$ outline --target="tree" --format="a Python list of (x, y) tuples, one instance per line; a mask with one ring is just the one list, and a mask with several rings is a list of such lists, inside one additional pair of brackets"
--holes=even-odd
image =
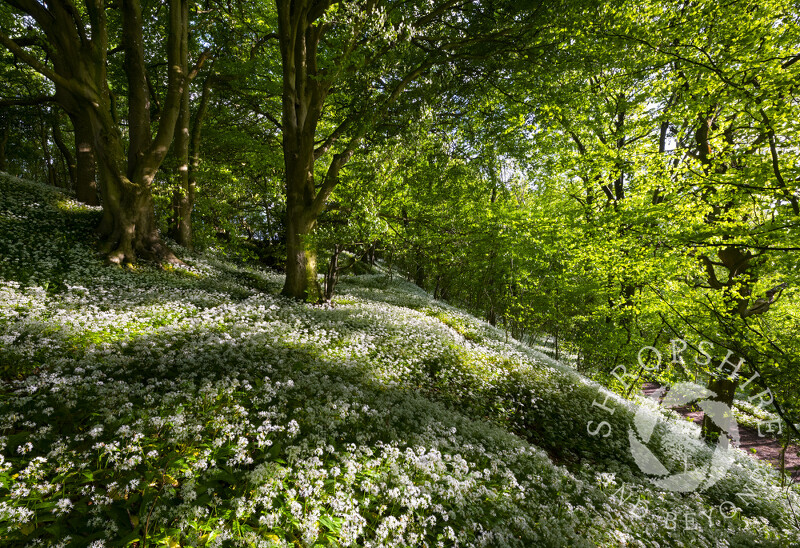
[(287, 200), (287, 254), (286, 277), (283, 294), (314, 302), (321, 300), (321, 290), (316, 278), (316, 254), (310, 237), (327, 202), (340, 180), (341, 171), (364, 141), (366, 136), (383, 122), (397, 118), (412, 108), (407, 97), (412, 96), (417, 109), (421, 103), (433, 100), (436, 80), (428, 76), (436, 70), (439, 78), (446, 79), (458, 62), (467, 73), (471, 63), (481, 60), (486, 63), (503, 52), (518, 51), (520, 41), (532, 43), (542, 40), (535, 33), (543, 28), (535, 6), (529, 10), (509, 4), (486, 6), (449, 0), (431, 3), (370, 1), (344, 4), (332, 0), (277, 0), (277, 34), (282, 63), (282, 106), (281, 125)]
[(128, 141), (124, 139), (107, 77), (107, 61), (109, 46), (109, 27), (108, 8), (102, 0), (87, 0), (80, 10), (69, 0), (57, 0), (43, 5), (33, 0), (10, 0), (9, 4), (36, 22), (48, 53), (46, 63), (4, 32), (0, 32), (0, 42), (21, 60), (54, 83), (57, 99), (74, 120), (88, 121), (100, 176), (100, 187), (103, 204), (103, 219), (98, 229), (103, 238), (103, 248), (110, 262), (119, 264), (134, 261), (139, 257), (156, 260), (175, 260), (174, 255), (161, 241), (155, 219), (151, 187), (153, 180), (171, 144), (185, 89), (205, 59), (203, 55), (190, 73), (182, 59), (188, 32), (188, 0), (169, 0), (167, 48), (168, 84), (155, 135), (151, 131), (150, 98), (146, 72), (141, 4), (139, 0), (121, 0), (120, 5), (122, 30), (120, 47), (125, 54), (125, 70), (128, 86)]
[[(682, 170), (673, 170), (669, 188), (677, 199), (690, 200), (696, 208), (675, 227), (674, 235), (700, 263), (701, 272), (690, 278), (685, 307), (694, 311), (676, 314), (687, 328), (736, 355), (730, 362), (744, 357), (746, 366), (738, 373), (732, 364), (719, 371), (710, 371), (709, 388), (728, 406), (732, 405), (740, 377), (757, 373), (765, 365), (763, 357), (750, 348), (753, 341), (750, 324), (773, 308), (787, 286), (785, 270), (776, 267), (776, 255), (791, 251), (786, 238), (799, 213), (797, 193), (798, 172), (788, 147), (797, 113), (795, 65), (800, 37), (791, 2), (776, 1), (755, 5), (743, 3), (739, 11), (710, 2), (688, 4), (660, 22), (664, 31), (646, 36), (631, 27), (625, 35), (660, 55), (672, 68), (668, 93), (676, 99), (664, 109), (676, 125), (675, 137)], [(719, 433), (709, 420), (704, 421), (704, 432), (711, 437)], [(693, 24), (697, 31), (685, 32)], [(752, 346), (763, 347), (765, 340)]]
[(197, 173), (200, 162), (200, 150), (202, 129), (208, 111), (213, 75), (209, 74), (204, 80), (197, 110), (192, 118), (190, 111), (190, 90), (188, 85), (181, 100), (180, 113), (177, 123), (174, 152), (178, 159), (177, 180), (172, 197), (172, 216), (170, 220), (169, 234), (179, 245), (189, 248), (193, 247), (191, 214), (194, 207), (197, 182)]

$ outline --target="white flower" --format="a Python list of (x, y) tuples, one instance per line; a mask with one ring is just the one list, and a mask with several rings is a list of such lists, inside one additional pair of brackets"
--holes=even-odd
[(68, 513), (72, 509), (73, 505), (72, 501), (68, 498), (61, 498), (56, 504), (55, 508), (53, 508), (52, 512), (57, 515), (62, 515)]
[(33, 448), (33, 446), (31, 442), (26, 442), (26, 443), (17, 447), (16, 451), (21, 454), (25, 454), (30, 452)]

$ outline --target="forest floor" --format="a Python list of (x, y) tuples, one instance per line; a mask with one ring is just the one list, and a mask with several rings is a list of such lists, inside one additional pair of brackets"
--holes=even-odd
[[(800, 448), (796, 445), (789, 445), (785, 450), (777, 438), (766, 436), (759, 436), (758, 429), (739, 424), (739, 442), (738, 447), (749, 455), (754, 456), (760, 460), (767, 461), (777, 470), (781, 470), (781, 461), (784, 460), (784, 469), (791, 474), (791, 478), (794, 483), (800, 483)], [(696, 424), (701, 426), (704, 416), (704, 412), (696, 407), (686, 406), (674, 409), (679, 413)], [(651, 382), (643, 384), (642, 391), (645, 397), (650, 397), (662, 387), (658, 383)]]

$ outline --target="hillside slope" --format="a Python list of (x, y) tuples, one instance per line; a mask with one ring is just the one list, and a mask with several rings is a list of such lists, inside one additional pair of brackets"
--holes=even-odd
[[(794, 509), (800, 501), (796, 492), (781, 488), (773, 471), (740, 453), (725, 477), (703, 493), (682, 494), (656, 490), (631, 458), (628, 432), (639, 405), (659, 423), (654, 437), (678, 437), (697, 463), (712, 459), (712, 451), (696, 439), (696, 427), (651, 405), (624, 401), (561, 365), (463, 312), (435, 301), (413, 285), (382, 275), (346, 277), (332, 306), (311, 307), (278, 297), (281, 276), (213, 258), (180, 253), (188, 267), (164, 271), (145, 266), (129, 269), (106, 267), (94, 252), (91, 231), (99, 212), (77, 205), (51, 188), (2, 175), (0, 179), (0, 370), (7, 379), (0, 393), (0, 535), (4, 545), (124, 545), (213, 546), (796, 546), (800, 541)], [(609, 437), (587, 435), (587, 422), (610, 421)], [(600, 415), (594, 400), (615, 405), (614, 415)], [(656, 452), (662, 462), (675, 464), (682, 456)]]

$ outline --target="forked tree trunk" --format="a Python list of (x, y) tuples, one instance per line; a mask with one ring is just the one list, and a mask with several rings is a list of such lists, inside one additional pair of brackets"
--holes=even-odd
[(316, 9), (310, 1), (290, 2), (286, 0), (277, 0), (279, 32), (283, 74), (282, 119), (283, 149), (287, 199), (287, 250), (286, 279), (282, 294), (309, 302), (321, 302), (323, 295), (316, 273), (316, 252), (311, 238), (319, 211), (315, 211), (316, 191), (314, 181), (315, 143), (316, 130), (329, 85), (317, 77), (316, 66), (316, 49), (323, 29), (313, 23), (322, 13), (311, 14)]
[(126, 53), (126, 69), (129, 85), (129, 145), (126, 159), (120, 133), (111, 113), (110, 102), (92, 118), (102, 177), (104, 209), (109, 212), (101, 226), (106, 251), (110, 262), (121, 264), (134, 261), (139, 257), (160, 262), (179, 262), (171, 251), (161, 240), (154, 214), (154, 207), (151, 189), (154, 178), (172, 142), (185, 90), (191, 79), (183, 54), (187, 51), (188, 21), (188, 0), (171, 0), (169, 11), (169, 29), (167, 46), (169, 73), (167, 90), (155, 137), (151, 136), (149, 112), (149, 90), (147, 84), (143, 42), (141, 4), (135, 0), (122, 0), (124, 26), (122, 42)]
[[(107, 254), (109, 262), (119, 264), (135, 262), (139, 258), (160, 262), (178, 262), (172, 252), (161, 239), (155, 219), (151, 185), (166, 152), (166, 146), (160, 154), (145, 153), (132, 166), (126, 157), (121, 135), (113, 121), (102, 111), (100, 116), (92, 116), (92, 123), (97, 145), (96, 150), (103, 200), (104, 216), (98, 231), (102, 237), (101, 250)], [(171, 122), (174, 129), (175, 117)]]
[[(745, 319), (752, 315), (765, 313), (776, 297), (775, 293), (781, 286), (767, 292), (764, 298), (751, 302), (752, 289), (758, 282), (758, 263), (752, 260), (755, 255), (748, 249), (731, 245), (717, 250), (718, 261), (714, 261), (707, 255), (699, 256), (705, 269), (709, 286), (714, 290), (721, 291), (728, 314), (733, 318)], [(711, 133), (715, 126), (714, 112), (717, 106), (699, 115), (695, 138), (697, 146), (697, 156), (700, 160), (706, 176), (725, 173), (729, 167), (726, 163), (713, 164), (711, 157), (714, 152), (711, 145)], [(717, 394), (712, 399), (726, 404), (731, 410), (740, 378), (735, 374), (730, 378), (723, 372), (718, 376), (711, 375), (707, 388)], [(722, 429), (707, 416), (703, 419), (702, 432), (705, 439), (712, 442), (718, 439)], [(714, 224), (725, 218), (731, 206), (727, 204), (723, 206), (715, 206), (713, 212), (706, 217), (709, 224)], [(723, 321), (722, 330), (729, 340), (736, 340), (738, 333)], [(733, 417), (721, 417), (725, 422), (732, 423)], [(717, 269), (722, 270), (727, 276), (721, 277), (717, 275)], [(708, 191), (712, 196), (716, 191), (712, 184)], [(724, 239), (730, 239), (731, 235), (726, 235)]]
[(141, 0), (121, 0), (122, 24), (122, 47), (125, 52), (125, 69), (128, 82), (128, 153), (116, 118), (106, 71), (108, 44), (106, 8), (102, 0), (84, 4), (85, 12), (76, 11), (71, 2), (53, 0), (45, 7), (37, 2), (18, 3), (14, 6), (34, 19), (45, 34), (52, 49), (53, 70), (47, 67), (1, 32), (0, 41), (20, 59), (55, 83), (57, 100), (72, 114), (86, 113), (91, 130), (104, 208), (103, 220), (98, 230), (103, 238), (101, 246), (111, 263), (132, 263), (139, 257), (160, 261), (177, 261), (171, 251), (162, 243), (155, 220), (151, 190), (152, 182), (171, 144), (183, 92), (191, 77), (180, 63), (181, 45), (188, 34), (188, 0), (169, 0), (167, 47), (168, 82), (166, 96), (156, 135), (152, 137), (149, 113), (149, 93), (146, 82)]
[[(317, 129), (327, 97), (340, 66), (317, 67), (317, 51), (324, 33), (332, 27), (321, 20), (330, 6), (336, 3), (332, 0), (276, 0), (278, 31), (282, 65), (282, 108), (281, 125), (287, 198), (287, 259), (286, 280), (283, 290), (283, 295), (314, 302), (321, 301), (322, 295), (316, 275), (316, 255), (311, 237), (318, 217), (324, 209), (327, 200), (339, 182), (340, 171), (349, 160), (371, 124), (386, 114), (405, 88), (423, 74), (433, 65), (433, 61), (425, 61), (402, 78), (371, 112), (353, 112), (326, 137), (317, 142)], [(330, 152), (339, 139), (346, 141), (331, 158), (320, 185), (314, 185), (315, 162)], [(364, 22), (374, 16), (375, 3), (368, 2), (363, 8)], [(352, 41), (342, 49), (353, 51), (361, 39), (361, 31), (353, 33)]]
[(101, 251), (107, 254), (109, 262), (117, 264), (132, 263), (138, 258), (156, 261), (165, 261), (170, 262), (175, 260), (173, 254), (162, 242), (154, 219), (154, 206), (149, 184), (143, 176), (135, 177), (131, 180), (108, 166), (108, 151), (101, 156), (101, 183), (103, 191), (104, 216), (98, 231), (102, 238)]

